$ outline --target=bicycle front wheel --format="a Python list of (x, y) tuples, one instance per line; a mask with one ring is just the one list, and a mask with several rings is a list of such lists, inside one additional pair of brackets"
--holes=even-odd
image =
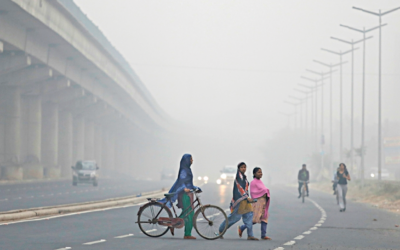
[[(228, 227), (228, 222), (226, 213), (219, 207), (212, 205), (205, 205), (196, 211), (195, 216), (194, 214), (193, 221), (194, 227), (196, 231), (199, 235), (205, 239), (210, 240), (214, 240), (218, 238), (223, 235), (226, 231)], [(225, 220), (224, 230), (221, 233), (219, 230), (220, 226)]]
[(146, 235), (150, 237), (159, 237), (165, 234), (169, 229), (169, 227), (163, 226), (158, 224), (159, 217), (166, 217), (172, 219), (173, 217), (171, 211), (167, 207), (163, 207), (160, 203), (148, 203), (143, 207), (138, 216), (138, 224), (141, 231)]

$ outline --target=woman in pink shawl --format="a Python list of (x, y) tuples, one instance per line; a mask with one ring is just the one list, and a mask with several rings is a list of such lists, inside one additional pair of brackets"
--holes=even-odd
[[(272, 240), (267, 235), (266, 237), (267, 226), (269, 214), (268, 212), (270, 201), (270, 193), (268, 187), (267, 189), (261, 180), (263, 175), (262, 170), (258, 167), (253, 168), (253, 175), (254, 179), (250, 184), (250, 193), (252, 200), (257, 199), (257, 202), (252, 204), (253, 206), (253, 224), (261, 223), (261, 239), (266, 240)], [(245, 224), (241, 226), (238, 226), (238, 231), (239, 237), (242, 237), (242, 233), (246, 228)]]

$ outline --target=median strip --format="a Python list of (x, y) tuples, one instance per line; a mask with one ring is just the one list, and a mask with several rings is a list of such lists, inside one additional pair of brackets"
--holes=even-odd
[(93, 210), (98, 209), (105, 209), (114, 207), (119, 206), (142, 203), (147, 201), (146, 197), (147, 198), (157, 198), (162, 197), (166, 190), (156, 190), (158, 191), (147, 192), (143, 192), (140, 196), (138, 195), (116, 198), (109, 199), (98, 201), (79, 203), (70, 204), (55, 206), (43, 207), (27, 209), (0, 212), (0, 221), (4, 222), (9, 221), (13, 221), (37, 217), (44, 216), (49, 216), (53, 215), (73, 213)]

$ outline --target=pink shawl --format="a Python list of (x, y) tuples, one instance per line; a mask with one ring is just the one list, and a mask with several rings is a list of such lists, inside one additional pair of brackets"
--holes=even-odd
[[(266, 188), (262, 181), (256, 178), (254, 178), (252, 182), (250, 184), (250, 194), (252, 199), (256, 199), (261, 197), (267, 194), (267, 197), (271, 198), (270, 197), (270, 193), (268, 188)], [(270, 199), (269, 198), (266, 204), (263, 220), (264, 219), (268, 218), (269, 215), (268, 211), (270, 203)]]

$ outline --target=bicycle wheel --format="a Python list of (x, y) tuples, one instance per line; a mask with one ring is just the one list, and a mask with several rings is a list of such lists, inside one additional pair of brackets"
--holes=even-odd
[(302, 203), (304, 203), (305, 199), (305, 188), (303, 188), (302, 193)]
[[(210, 240), (214, 240), (218, 238), (223, 235), (226, 231), (228, 227), (228, 223), (227, 216), (223, 209), (219, 207), (212, 205), (206, 205), (197, 210), (193, 218), (193, 222), (195, 230), (199, 235), (205, 239)], [(219, 227), (225, 220), (225, 226), (223, 231), (219, 234)]]
[(138, 222), (140, 230), (146, 235), (150, 237), (159, 237), (165, 234), (169, 229), (169, 227), (162, 226), (158, 224), (158, 218), (162, 217), (166, 217), (172, 219), (173, 217), (171, 211), (167, 207), (163, 207), (160, 203), (147, 203), (142, 209), (138, 215)]

